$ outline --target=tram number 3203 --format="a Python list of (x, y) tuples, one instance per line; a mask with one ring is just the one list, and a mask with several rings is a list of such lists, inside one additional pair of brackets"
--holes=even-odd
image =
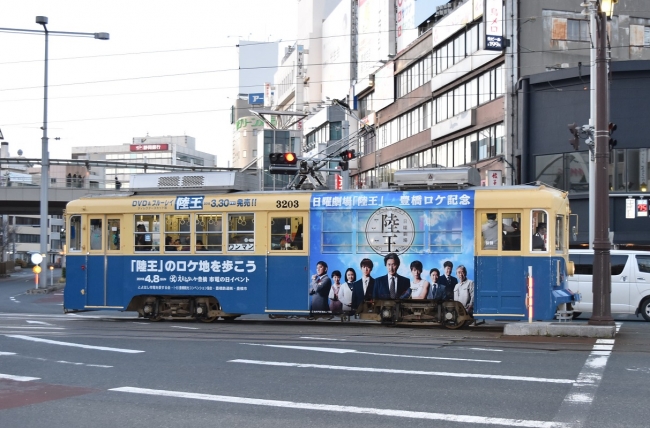
[(299, 201), (297, 200), (277, 200), (276, 203), (276, 208), (298, 208), (299, 206)]

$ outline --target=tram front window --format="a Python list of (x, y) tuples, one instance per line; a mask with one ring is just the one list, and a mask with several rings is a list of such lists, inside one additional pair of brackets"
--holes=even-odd
[(71, 252), (81, 251), (81, 216), (75, 215), (70, 217), (69, 232), (69, 248)]
[(562, 252), (564, 248), (565, 230), (565, 219), (563, 215), (556, 215), (555, 234), (555, 252)]

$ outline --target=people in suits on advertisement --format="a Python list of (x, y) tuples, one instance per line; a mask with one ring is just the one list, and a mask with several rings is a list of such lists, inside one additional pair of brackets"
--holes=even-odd
[(441, 284), (439, 280), (440, 276), (440, 272), (437, 268), (433, 268), (430, 272), (430, 285), (429, 290), (427, 295), (427, 299), (436, 300), (444, 300), (446, 296), (446, 286)]
[(458, 279), (456, 277), (452, 276), (453, 264), (451, 261), (447, 260), (443, 264), (445, 274), (439, 278), (439, 284), (443, 285), (446, 289), (446, 293), (445, 300), (453, 300), (454, 293), (453, 295), (455, 285), (458, 283)]
[(361, 278), (354, 283), (353, 286), (352, 309), (355, 311), (364, 300), (372, 300), (375, 283), (375, 279), (370, 276), (374, 265), (371, 259), (365, 258), (360, 261)]
[(387, 275), (384, 275), (376, 279), (373, 298), (376, 299), (405, 299), (410, 297), (411, 293), (410, 282), (407, 278), (397, 274), (400, 264), (400, 260), (398, 255), (394, 253), (390, 253), (385, 256), (384, 261), (387, 271)]
[(312, 275), (309, 294), (312, 296), (311, 303), (311, 311), (316, 312), (328, 312), (329, 310), (328, 298), (332, 283), (330, 278), (328, 277), (327, 272), (328, 267), (327, 263), (323, 261), (317, 262), (316, 274)]

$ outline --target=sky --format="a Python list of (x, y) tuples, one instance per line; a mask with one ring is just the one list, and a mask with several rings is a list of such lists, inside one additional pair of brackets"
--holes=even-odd
[[(232, 150), (232, 130), (229, 120), (229, 111), (237, 92), (238, 40), (274, 41), (295, 39), (297, 0), (189, 0), (183, 1), (157, 0), (115, 0), (102, 2), (90, 0), (22, 0), (1, 9), (0, 28), (42, 30), (42, 26), (35, 23), (35, 16), (48, 16), (48, 31), (83, 32), (109, 32), (110, 40), (49, 35), (48, 118), (49, 153), (52, 159), (70, 158), (72, 147), (131, 143), (133, 137), (186, 135), (196, 138), (196, 149), (217, 155), (218, 166), (227, 166)], [(43, 118), (43, 99), (45, 39), (43, 34), (17, 34), (0, 31), (0, 129), (13, 157), (20, 148), (26, 158), (40, 158)]]

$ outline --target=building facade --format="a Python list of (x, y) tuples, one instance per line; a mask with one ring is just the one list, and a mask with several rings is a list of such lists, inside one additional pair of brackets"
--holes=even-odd
[[(527, 113), (523, 118), (520, 130), (528, 163), (525, 177), (525, 181), (540, 181), (568, 192), (574, 217), (571, 222), (575, 236), (572, 245), (588, 246), (589, 230), (589, 159), (591, 154), (588, 146), (581, 140), (577, 151), (569, 142), (571, 136), (567, 127), (568, 123), (575, 123), (580, 126), (588, 123), (590, 94), (588, 90), (589, 76), (584, 74), (584, 70), (575, 67), (537, 74), (523, 79), (522, 107)], [(650, 247), (650, 233), (646, 233), (650, 221), (641, 207), (647, 207), (648, 193), (648, 169), (650, 165), (650, 141), (647, 137), (644, 126), (648, 110), (647, 101), (650, 96), (650, 60), (612, 62), (610, 69), (610, 121), (618, 126), (612, 136), (617, 142), (610, 152), (608, 169), (610, 234), (615, 245), (633, 247)]]
[(128, 188), (131, 174), (146, 172), (146, 164), (166, 165), (210, 167), (216, 167), (217, 159), (216, 155), (196, 150), (195, 138), (188, 136), (172, 136), (154, 137), (147, 136), (134, 138), (131, 144), (117, 145), (72, 147), (72, 159), (95, 160), (103, 160), (137, 164), (139, 166), (132, 168), (97, 167), (96, 175), (106, 183), (106, 187), (115, 186), (115, 182), (119, 181), (124, 188)]

